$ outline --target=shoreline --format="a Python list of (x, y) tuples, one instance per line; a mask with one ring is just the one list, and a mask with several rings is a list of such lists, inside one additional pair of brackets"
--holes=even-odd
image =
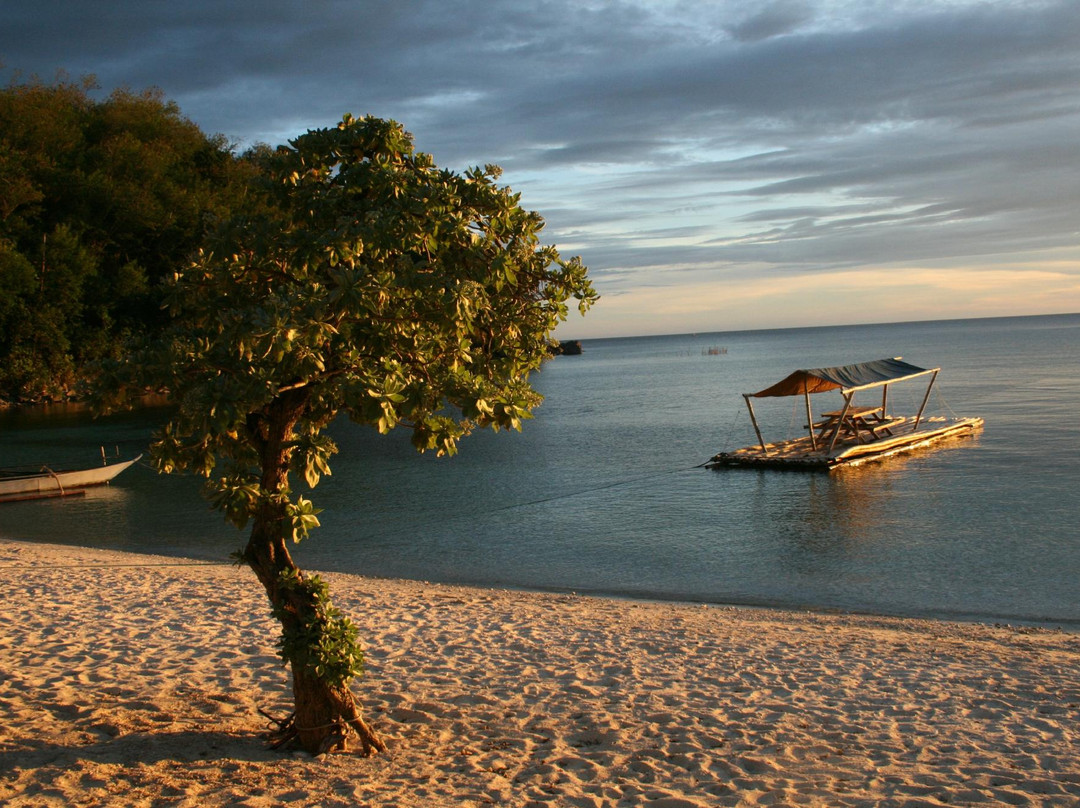
[[(691, 599), (677, 595), (599, 589), (589, 590), (550, 586), (546, 587), (476, 581), (437, 581), (420, 578), (407, 578), (325, 569), (300, 565), (304, 572), (322, 575), (335, 575), (374, 581), (403, 582), (437, 586), (462, 587), (469, 589), (556, 596), (563, 595), (623, 602), (724, 609), (728, 608), (854, 617), (943, 622), (1002, 627), (1031, 627), (1080, 634), (1080, 619), (1036, 617), (999, 613), (951, 612), (931, 609), (917, 613), (878, 611), (867, 608), (788, 603), (749, 599), (730, 601)], [(174, 559), (194, 565), (213, 564), (229, 567), (235, 566), (229, 558), (196, 555), (172, 554), (162, 550), (115, 549), (76, 544), (41, 542), (35, 540), (10, 538), (0, 535), (0, 541), (68, 547), (80, 550), (103, 550), (132, 556)]]
[(367, 673), (355, 686), (369, 719), (391, 747), (388, 755), (367, 759), (346, 755), (319, 758), (264, 750), (259, 707), (277, 716), (289, 712), (288, 678), (275, 653), (276, 629), (254, 575), (229, 563), (0, 539), (0, 583), (8, 594), (8, 618), (0, 632), (0, 802), (10, 805), (268, 805), (543, 806), (882, 805), (1075, 805), (1080, 798), (1080, 636), (1048, 628), (621, 599), (325, 574), (335, 603), (356, 622), (367, 651)]

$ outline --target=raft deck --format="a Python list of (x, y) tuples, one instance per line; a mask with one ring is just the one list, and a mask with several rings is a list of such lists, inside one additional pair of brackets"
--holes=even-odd
[(980, 429), (984, 422), (982, 418), (975, 417), (951, 419), (941, 418), (923, 419), (921, 423), (914, 419), (894, 417), (885, 422), (886, 429), (879, 426), (873, 436), (858, 432), (842, 434), (832, 445), (822, 436), (812, 438), (808, 435), (794, 439), (752, 446), (716, 454), (705, 464), (706, 468), (740, 467), (755, 467), (816, 470), (832, 470), (840, 467), (857, 465), (929, 446), (950, 438), (970, 436)]

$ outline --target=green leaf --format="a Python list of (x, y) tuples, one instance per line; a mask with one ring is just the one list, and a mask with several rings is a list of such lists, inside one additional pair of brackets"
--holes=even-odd
[[(542, 398), (530, 386), (531, 375), (548, 357), (552, 330), (566, 315), (566, 301), (577, 297), (584, 311), (597, 298), (579, 260), (562, 261), (554, 247), (538, 247), (542, 218), (520, 207), (520, 196), (495, 184), (500, 172), (494, 166), (457, 173), (436, 168), (433, 158), (414, 149), (411, 136), (396, 122), (347, 116), (337, 126), (309, 131), (274, 151), (260, 151), (248, 166), (254, 177), (235, 216), (222, 218), (188, 266), (177, 272), (165, 292), (172, 324), (112, 375), (116, 389), (168, 389), (176, 407), (151, 452), (163, 471), (189, 471), (207, 476), (209, 501), (237, 528), (252, 524), (252, 541), (305, 540), (320, 523), (314, 503), (290, 491), (295, 478), (314, 488), (329, 471), (336, 447), (324, 431), (342, 415), (385, 434), (400, 427), (411, 429), (414, 448), (450, 457), (474, 428), (519, 429)], [(279, 616), (290, 626), (281, 641), (282, 656), (331, 682), (346, 682), (361, 669), (355, 627), (334, 610), (319, 579), (282, 573), (279, 585), (303, 596)], [(295, 605), (309, 599), (313, 614)]]

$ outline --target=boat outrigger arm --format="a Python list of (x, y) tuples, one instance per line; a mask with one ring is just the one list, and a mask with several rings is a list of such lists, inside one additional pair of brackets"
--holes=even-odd
[(848, 415), (856, 392), (879, 387), (883, 389), (881, 409), (884, 418), (888, 402), (888, 386), (892, 383), (927, 375), (931, 378), (914, 422), (913, 430), (918, 428), (940, 368), (925, 369), (907, 363), (898, 357), (842, 366), (797, 370), (779, 382), (761, 391), (743, 394), (750, 414), (751, 421), (763, 453), (769, 455), (768, 449), (760, 430), (751, 400), (755, 398), (802, 395), (805, 401), (807, 424), (812, 450), (818, 450), (809, 395), (840, 389), (844, 402), (827, 450), (832, 452), (840, 432), (840, 426)]

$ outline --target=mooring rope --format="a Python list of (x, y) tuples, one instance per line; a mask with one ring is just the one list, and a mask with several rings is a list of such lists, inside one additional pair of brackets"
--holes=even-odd
[(958, 416), (948, 403), (939, 386), (936, 390), (936, 394), (940, 403), (946, 410), (953, 419), (958, 418)]
[[(731, 419), (721, 442), (721, 447), (730, 447), (732, 444), (732, 436), (735, 432), (738, 423), (741, 416), (745, 415), (745, 408), (733, 407)], [(695, 466), (695, 468), (700, 468), (710, 461)]]
[(486, 514), (493, 514), (524, 507), (563, 500), (599, 491), (607, 490), (621, 486), (697, 469), (702, 467), (704, 463), (697, 466), (670, 469), (638, 477), (620, 480), (586, 489), (579, 489), (571, 492), (525, 502), (512, 504), (482, 512)]

